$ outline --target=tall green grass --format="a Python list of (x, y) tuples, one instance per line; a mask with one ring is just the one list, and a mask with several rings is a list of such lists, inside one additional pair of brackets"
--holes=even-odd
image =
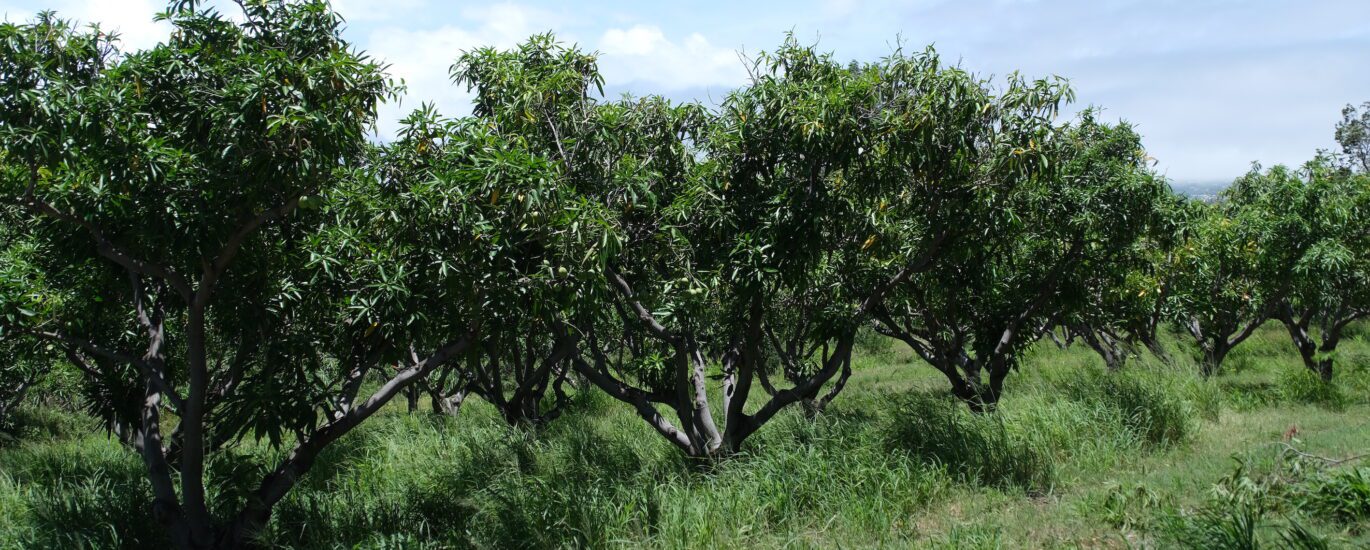
[[(966, 502), (1051, 502), (1151, 455), (1180, 455), (1226, 414), (1275, 406), (1360, 407), (1367, 401), (1362, 366), (1345, 360), (1335, 387), (1311, 386), (1276, 330), (1261, 329), (1246, 362), (1211, 382), (1199, 379), (1197, 367), (1178, 350), (1168, 363), (1142, 356), (1120, 372), (1108, 372), (1088, 348), (1038, 345), (1011, 377), (999, 413), (977, 415), (946, 394), (945, 380), (898, 347), (866, 341), (847, 392), (815, 419), (787, 410), (750, 439), (744, 453), (705, 467), (687, 461), (629, 409), (597, 392), (577, 392), (566, 415), (537, 432), (507, 426), (492, 408), (472, 400), (456, 419), (388, 409), (325, 452), (303, 483), (278, 506), (264, 539), (278, 548), (809, 547), (931, 546), (998, 547), (1013, 543), (1013, 527), (992, 521), (993, 513), (951, 522), (934, 520)], [(165, 541), (146, 513), (150, 498), (139, 459), (80, 416), (49, 407), (24, 412), (20, 437), (0, 442), (0, 548), (141, 548), (162, 546)], [(1336, 525), (1359, 526), (1366, 522), (1366, 471), (1317, 471), (1295, 484), (1239, 505), (1180, 506), (1183, 495), (1164, 495), (1139, 482), (1102, 484), (1079, 515), (1110, 529), (1141, 530), (1156, 545), (1243, 547), (1250, 542), (1315, 547), (1332, 527), (1310, 516), (1330, 518)], [(280, 453), (250, 444), (209, 464), (216, 497), (234, 507)], [(1370, 353), (1359, 332), (1345, 347), (1347, 358)]]

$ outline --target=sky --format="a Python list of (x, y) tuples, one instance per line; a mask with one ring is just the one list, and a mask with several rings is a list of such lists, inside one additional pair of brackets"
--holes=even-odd
[[(1333, 133), (1343, 105), (1370, 101), (1370, 0), (826, 0), (698, 2), (588, 1), (447, 2), (434, 0), (333, 0), (348, 23), (344, 38), (387, 63), (409, 89), (404, 101), (382, 107), (381, 137), (392, 134), (401, 115), (428, 100), (449, 116), (469, 113), (470, 94), (449, 82), (447, 70), (460, 51), (482, 46), (512, 47), (531, 34), (552, 30), (562, 40), (599, 53), (608, 96), (655, 94), (712, 104), (747, 80), (740, 57), (776, 47), (788, 31), (843, 60), (873, 61), (889, 53), (898, 41), (915, 50), (932, 44), (944, 58), (980, 75), (1002, 77), (1015, 69), (1030, 77), (1060, 76), (1069, 79), (1077, 94), (1074, 108), (1101, 107), (1105, 119), (1129, 121), (1138, 129), (1157, 168), (1179, 185), (1222, 185), (1250, 169), (1251, 163), (1299, 165), (1321, 149), (1334, 148)], [(41, 9), (53, 9), (63, 16), (120, 30), (127, 50), (153, 46), (170, 32), (151, 18), (166, 5), (160, 0), (0, 0), (0, 18), (19, 23)]]

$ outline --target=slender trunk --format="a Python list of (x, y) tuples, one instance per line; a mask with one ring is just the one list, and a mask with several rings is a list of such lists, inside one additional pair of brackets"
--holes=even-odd
[(833, 378), (839, 370), (850, 362), (855, 335), (854, 328), (839, 336), (831, 355), (825, 358), (822, 369), (790, 388), (779, 391), (753, 414), (744, 416), (743, 428), (732, 432), (733, 439), (726, 446), (731, 451), (739, 450), (745, 439), (762, 427), (780, 411), (820, 388)]
[[(810, 418), (812, 418), (826, 410), (826, 406), (829, 405), (844, 388), (852, 373), (850, 356), (847, 356), (843, 361), (841, 372), (828, 392), (823, 397), (804, 402), (805, 406)], [(818, 388), (815, 388), (813, 392), (814, 397), (818, 392)]]
[(1168, 364), (1172, 363), (1172, 359), (1159, 340), (1154, 333), (1150, 335), (1145, 336), (1141, 339), (1141, 343), (1158, 359), (1164, 363)]
[(1333, 379), (1333, 360), (1329, 357), (1318, 362), (1316, 372), (1323, 383), (1331, 383)]
[(1055, 328), (1051, 328), (1045, 331), (1047, 335), (1058, 348), (1059, 349), (1066, 349), (1067, 347), (1066, 343), (1057, 336)]
[(688, 391), (691, 398), (681, 404), (689, 407), (690, 422), (696, 434), (694, 442), (696, 456), (705, 457), (713, 456), (722, 446), (724, 439), (713, 418), (711, 406), (709, 402), (707, 388), (707, 364), (696, 344), (690, 342), (686, 345), (688, 368)]
[(1288, 315), (1284, 315), (1281, 319), (1287, 330), (1305, 366), (1312, 372), (1321, 375), (1321, 370), (1317, 356), (1317, 346), (1312, 336), (1307, 332), (1306, 327)]
[(821, 413), (823, 408), (819, 402), (819, 388), (815, 388), (802, 396), (800, 400), (800, 406), (806, 418), (813, 420)]
[(420, 395), (419, 388), (415, 385), (410, 385), (405, 391), (407, 407), (407, 412), (411, 414), (417, 413), (419, 409)]
[(983, 395), (981, 400), (986, 410), (992, 412), (997, 409), (997, 404), (1002, 394), (1003, 388), (1003, 384), (1011, 368), (1004, 356), (996, 356), (991, 360), (990, 377), (990, 381), (987, 394)]
[(447, 398), (443, 400), (443, 406), (445, 413), (451, 416), (457, 416), (465, 400), (469, 393), (466, 388), (462, 388)]
[(107, 420), (107, 429), (119, 442), (125, 446), (141, 451), (141, 437), (133, 422), (126, 421), (115, 414)]
[(206, 395), (208, 384), (206, 352), (205, 307), (197, 301), (189, 309), (187, 320), (186, 350), (188, 377), (188, 392), (178, 428), (180, 432), (180, 484), (183, 512), (189, 526), (192, 544), (196, 547), (208, 547), (214, 539), (212, 519), (207, 506), (204, 484), (204, 420)]
[[(725, 428), (723, 436), (725, 451), (730, 453), (739, 451), (743, 440), (752, 429), (751, 419), (745, 412), (756, 370), (765, 367), (760, 364), (763, 341), (762, 325), (764, 312), (762, 300), (754, 296), (750, 302), (746, 329), (742, 336), (736, 369), (736, 378), (728, 394), (725, 409)], [(802, 400), (810, 401), (817, 396), (818, 387), (802, 392)]]
[[(511, 425), (542, 425), (559, 416), (561, 407), (565, 405), (566, 399), (559, 386), (567, 371), (558, 367), (570, 356), (574, 354), (580, 339), (564, 330), (559, 330), (554, 340), (550, 352), (539, 360), (532, 349), (528, 350), (518, 368), (521, 375), (517, 379), (517, 387), (506, 405), (505, 418)], [(547, 390), (555, 384), (556, 400), (550, 407), (544, 410), (543, 403)]]
[(439, 389), (435, 388), (430, 390), (429, 394), (431, 402), (432, 413), (438, 415), (457, 416), (464, 401), (469, 391), (465, 385), (459, 387), (450, 395), (443, 395)]
[[(973, 413), (987, 413), (995, 411), (1003, 390), (1003, 383), (1011, 369), (1006, 357), (994, 356), (987, 360), (971, 357), (963, 354), (956, 360), (957, 366), (939, 366), (952, 384), (952, 394), (966, 404)], [(988, 370), (989, 380), (984, 380), (984, 370)]]
[(0, 400), (0, 427), (4, 427), (9, 420), (10, 416), (19, 406), (32, 383), (32, 380), (26, 380), (19, 383), (11, 393), (11, 398), (8, 400)]
[(1109, 371), (1116, 371), (1121, 369), (1126, 362), (1127, 352), (1122, 341), (1112, 337), (1106, 332), (1085, 327), (1077, 331), (1091, 348), (1104, 360), (1106, 367)]
[(1220, 342), (1210, 342), (1202, 346), (1204, 354), (1203, 356), (1202, 373), (1204, 378), (1209, 378), (1219, 373), (1223, 362), (1226, 356), (1230, 350)]
[(686, 433), (687, 429), (674, 426), (654, 406), (653, 402), (663, 402), (677, 409), (679, 405), (670, 400), (670, 396), (660, 396), (656, 399), (650, 394), (620, 381), (613, 377), (605, 366), (602, 355), (596, 354), (596, 366), (592, 366), (581, 357), (572, 357), (573, 367), (593, 384), (614, 398), (632, 405), (641, 417), (660, 434), (687, 454), (692, 454), (692, 442)]
[(1341, 336), (1340, 325), (1334, 325), (1325, 329), (1322, 336), (1323, 340), (1319, 350), (1315, 371), (1324, 383), (1329, 383), (1333, 380), (1334, 372), (1334, 355)]
[(1329, 383), (1333, 380), (1334, 368), (1332, 355), (1335, 351), (1341, 336), (1341, 324), (1335, 321), (1324, 325), (1321, 346), (1308, 330), (1312, 313), (1306, 311), (1300, 318), (1295, 318), (1292, 308), (1287, 308), (1280, 314), (1280, 320), (1285, 326), (1306, 368), (1315, 374), (1325, 383)]
[(978, 369), (965, 354), (958, 350), (953, 354), (945, 351), (933, 357), (936, 361), (930, 361), (936, 369), (943, 373), (951, 385), (951, 394), (973, 408), (978, 400), (978, 391), (970, 379), (979, 380)]
[(154, 497), (152, 505), (152, 514), (155, 521), (165, 529), (174, 546), (185, 549), (195, 548), (189, 524), (184, 515), (171, 474), (171, 469), (164, 456), (160, 427), (161, 396), (155, 385), (149, 382), (146, 389), (145, 398), (142, 408), (142, 427), (138, 436), (140, 443), (136, 446), (141, 449)]

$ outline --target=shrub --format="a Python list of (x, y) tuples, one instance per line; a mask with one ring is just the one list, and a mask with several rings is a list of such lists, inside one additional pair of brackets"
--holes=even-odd
[(1262, 515), (1261, 511), (1253, 506), (1243, 505), (1228, 508), (1218, 507), (1206, 507), (1193, 514), (1174, 515), (1163, 523), (1163, 535), (1177, 543), (1177, 547), (1210, 549), (1211, 550), (1253, 550), (1259, 547), (1256, 531)]
[(1370, 468), (1362, 468), (1320, 473), (1309, 480), (1305, 489), (1296, 493), (1295, 500), (1300, 508), (1317, 518), (1343, 523), (1364, 522), (1370, 519)]
[(1194, 400), (1209, 401), (1206, 395), (1194, 396), (1200, 392), (1186, 387), (1174, 376), (1166, 376), (1164, 372), (1137, 369), (1109, 372), (1097, 368), (1084, 371), (1064, 381), (1064, 390), (1073, 398), (1117, 414), (1126, 430), (1146, 445), (1164, 447), (1188, 440), (1197, 429), (1196, 417), (1200, 415), (1192, 404)]
[(1277, 384), (1277, 392), (1282, 400), (1289, 402), (1320, 405), (1333, 410), (1342, 410), (1349, 400), (1336, 380), (1330, 383), (1323, 382), (1317, 375), (1305, 368), (1287, 368), (1281, 370)]
[(1017, 488), (1030, 492), (1043, 492), (1053, 484), (1056, 472), (1050, 451), (1041, 442), (1019, 437), (1008, 429), (1001, 414), (972, 414), (960, 403), (948, 397), (940, 397), (922, 393), (912, 393), (891, 403), (892, 413), (886, 424), (886, 442), (892, 449), (905, 452), (926, 462), (944, 468), (957, 478), (999, 488)]
[(1111, 488), (1106, 494), (1102, 503), (1099, 507), (1103, 521), (1116, 528), (1130, 528), (1144, 526), (1148, 521), (1162, 505), (1161, 497), (1142, 483), (1131, 486), (1118, 485)]

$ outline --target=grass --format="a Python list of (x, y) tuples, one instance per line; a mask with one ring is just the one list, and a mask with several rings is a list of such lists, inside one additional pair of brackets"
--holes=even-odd
[[(507, 428), (491, 408), (471, 400), (457, 419), (408, 414), (393, 406), (327, 451), (303, 484), (278, 507), (267, 534), (268, 543), (280, 548), (691, 547), (951, 547), (955, 548), (1082, 547), (1338, 548), (1370, 546), (1370, 460), (1331, 461), (1370, 451), (1370, 340), (1363, 328), (1342, 345), (1337, 384), (1329, 389), (1307, 374), (1279, 328), (1269, 325), (1232, 353), (1232, 365), (1215, 380), (1201, 381), (1181, 342), (1171, 342), (1173, 365), (1141, 357), (1120, 373), (1107, 373), (1088, 348), (1038, 345), (1011, 377), (998, 415), (973, 415), (945, 396), (945, 380), (897, 346), (866, 345), (846, 392), (821, 416), (809, 421), (797, 410), (782, 414), (749, 441), (745, 454), (705, 469), (689, 463), (625, 407), (595, 392), (577, 393), (570, 412), (538, 433)], [(48, 408), (24, 411), (19, 438), (0, 441), (0, 548), (139, 548), (159, 545), (160, 533), (145, 515), (149, 496), (139, 461), (79, 416)], [(274, 453), (250, 446), (210, 464), (220, 496), (239, 495), (267, 465)]]

